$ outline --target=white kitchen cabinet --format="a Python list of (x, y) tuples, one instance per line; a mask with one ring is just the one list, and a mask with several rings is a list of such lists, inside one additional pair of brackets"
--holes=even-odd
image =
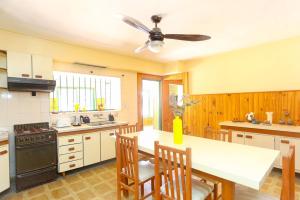
[(35, 79), (42, 79), (51, 80), (53, 79), (52, 70), (53, 63), (53, 59), (49, 57), (38, 55), (32, 55), (32, 77)]
[(111, 130), (101, 131), (101, 161), (103, 161), (111, 159), (116, 157), (115, 139), (114, 137), (116, 130), (114, 129)]
[(9, 154), (8, 145), (4, 145), (0, 146), (0, 178), (0, 192), (1, 192), (9, 188), (10, 186), (9, 168)]
[(251, 133), (245, 133), (245, 144), (247, 145), (259, 147), (271, 149), (274, 149), (275, 145), (275, 137), (271, 135), (267, 135)]
[(17, 52), (9, 51), (7, 51), (7, 73), (8, 77), (28, 78), (32, 78), (32, 68), (31, 55), (29, 54)]
[(239, 131), (232, 131), (232, 141), (233, 143), (244, 144), (245, 140), (244, 142), (244, 133)]
[(84, 166), (85, 166), (100, 162), (100, 132), (95, 132), (93, 133), (84, 134), (83, 136), (83, 140), (84, 150), (83, 149), (84, 155)]
[(275, 149), (280, 151), (280, 155), (277, 160), (276, 165), (276, 166), (281, 168), (282, 166), (282, 155), (283, 155), (287, 154), (289, 150), (289, 146), (292, 144), (295, 145), (295, 167), (296, 171), (300, 172), (300, 139), (291, 138), (287, 137), (283, 137), (277, 136), (275, 139)]

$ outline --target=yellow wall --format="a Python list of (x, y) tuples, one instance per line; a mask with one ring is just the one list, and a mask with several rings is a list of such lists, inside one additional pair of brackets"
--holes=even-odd
[(296, 37), (253, 47), (225, 53), (200, 59), (189, 60), (183, 63), (189, 72), (190, 82), (190, 90), (191, 94), (231, 93), (245, 92), (262, 91), (300, 90), (300, 37)]
[(16, 33), (11, 32), (0, 29), (0, 50), (10, 50), (23, 52), (28, 53), (39, 54), (49, 56), (53, 58), (57, 61), (67, 62), (72, 63), (76, 61), (91, 64), (107, 66), (110, 68), (126, 70), (134, 71), (138, 72), (156, 74), (160, 75), (164, 73), (165, 68), (163, 63), (151, 61), (129, 56), (112, 53), (106, 51), (94, 49), (73, 45), (57, 42), (47, 40)]

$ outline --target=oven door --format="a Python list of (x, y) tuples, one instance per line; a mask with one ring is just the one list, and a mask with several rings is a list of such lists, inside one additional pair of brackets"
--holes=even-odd
[(17, 174), (29, 172), (45, 168), (52, 166), (57, 165), (57, 150), (56, 143), (54, 140), (53, 142), (36, 144), (23, 146), (17, 146), (16, 149), (16, 172)]

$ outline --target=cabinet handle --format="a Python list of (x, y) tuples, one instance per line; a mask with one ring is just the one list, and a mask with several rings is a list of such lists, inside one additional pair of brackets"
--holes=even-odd
[(74, 142), (76, 140), (72, 139), (69, 139), (68, 142)]
[(76, 157), (74, 156), (69, 156), (69, 159), (74, 159)]
[(243, 137), (243, 135), (241, 134), (237, 134), (237, 137)]
[(67, 150), (71, 151), (76, 150), (74, 149), (76, 148), (72, 147)]
[(281, 140), (281, 143), (285, 144), (289, 144), (290, 142), (287, 140)]
[(29, 74), (21, 74), (22, 77), (29, 77)]
[(3, 155), (7, 154), (8, 152), (9, 151), (5, 150), (0, 152), (0, 156)]
[(252, 139), (253, 137), (249, 135), (246, 135), (247, 140), (248, 139)]
[(77, 165), (74, 164), (69, 165), (70, 168), (73, 168)]
[(35, 75), (35, 78), (43, 78), (43, 76), (41, 75)]
[(85, 137), (85, 140), (90, 140), (92, 138), (90, 137)]
[(116, 134), (112, 132), (113, 133), (109, 133), (109, 136), (114, 136)]

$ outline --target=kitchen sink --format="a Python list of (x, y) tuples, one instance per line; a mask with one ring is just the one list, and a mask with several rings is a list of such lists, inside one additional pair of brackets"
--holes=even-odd
[(98, 126), (105, 125), (114, 124), (117, 122), (111, 121), (95, 121), (97, 122), (91, 122), (86, 124), (89, 126)]

